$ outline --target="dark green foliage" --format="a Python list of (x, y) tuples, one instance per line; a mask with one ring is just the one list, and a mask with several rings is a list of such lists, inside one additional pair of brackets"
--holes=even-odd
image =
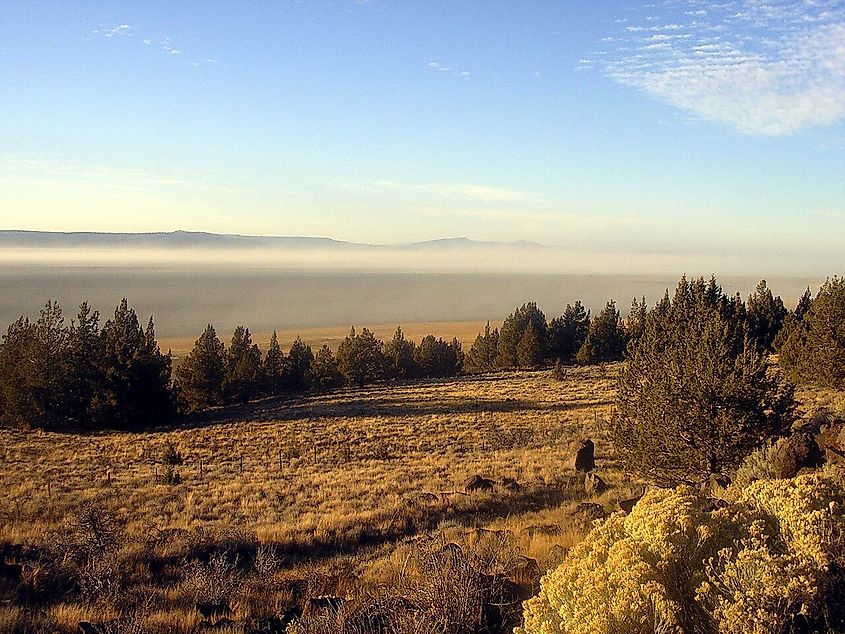
[(520, 367), (531, 368), (535, 368), (542, 364), (544, 357), (544, 351), (541, 342), (540, 335), (532, 324), (529, 324), (524, 333), (517, 346), (516, 355), (517, 365)]
[(415, 346), (413, 342), (406, 340), (400, 326), (397, 329), (391, 341), (386, 344), (385, 349), (385, 355), (388, 365), (388, 374), (392, 377), (402, 379), (408, 379), (415, 378), (419, 373), (419, 368), (415, 360)]
[(338, 363), (330, 348), (324, 344), (314, 357), (311, 366), (308, 377), (309, 383), (312, 389), (318, 392), (325, 392), (337, 388), (342, 384), (343, 380), (338, 368)]
[(223, 384), (226, 376), (227, 354), (223, 343), (217, 336), (214, 328), (210, 323), (195, 343), (194, 348), (176, 369), (176, 381), (180, 396), (190, 410), (198, 410), (223, 404)]
[(625, 346), (625, 336), (621, 324), (620, 314), (616, 307), (615, 302), (611, 300), (596, 318), (591, 321), (587, 336), (576, 356), (578, 362), (584, 364), (594, 364), (622, 360)]
[(785, 339), (779, 350), (781, 364), (791, 379), (798, 383), (823, 386), (838, 389), (845, 386), (845, 278), (833, 277), (824, 283), (801, 319), (793, 318), (788, 325)]
[(563, 315), (552, 320), (549, 326), (549, 354), (550, 358), (558, 360), (565, 364), (573, 363), (576, 355), (586, 339), (590, 324), (590, 314), (583, 306), (579, 300), (572, 305), (567, 304)]
[(625, 330), (626, 346), (633, 346), (638, 342), (645, 330), (646, 319), (648, 310), (645, 298), (643, 296), (640, 302), (634, 297), (625, 326)]
[(489, 320), (485, 327), (484, 335), (479, 334), (476, 338), (465, 358), (465, 370), (470, 373), (481, 373), (490, 371), (494, 369), (496, 360), (499, 336), (498, 328), (491, 331)]
[(272, 334), (268, 350), (264, 360), (263, 369), (263, 375), (265, 387), (265, 391), (272, 396), (278, 395), (282, 388), (286, 371), (286, 359), (279, 345), (276, 331), (274, 330)]
[(172, 442), (167, 442), (162, 453), (162, 463), (166, 465), (180, 465), (183, 463), (183, 459), (180, 453)]
[(802, 321), (812, 305), (812, 295), (808, 287), (802, 295), (797, 304), (793, 314), (798, 321)]
[(257, 345), (252, 342), (249, 329), (239, 325), (234, 331), (227, 357), (227, 371), (223, 386), (224, 396), (227, 402), (246, 403), (256, 395), (261, 386), (261, 353)]
[(136, 314), (124, 298), (115, 310), (114, 318), (107, 321), (101, 332), (104, 375), (98, 416), (103, 426), (131, 429), (165, 423), (172, 417), (175, 411), (175, 406), (170, 388), (171, 374), (171, 359), (169, 354), (162, 354), (156, 341), (153, 321), (151, 316), (145, 331), (140, 325)]
[(287, 367), (286, 382), (290, 389), (297, 391), (308, 389), (308, 375), (314, 356), (311, 348), (302, 341), (301, 337), (297, 337), (290, 348), (287, 359)]
[(339, 371), (347, 384), (362, 386), (385, 378), (388, 366), (388, 362), (385, 356), (383, 342), (377, 339), (367, 328), (363, 328), (361, 334), (356, 334), (354, 326), (350, 333), (339, 346), (337, 356)]
[(682, 278), (671, 302), (667, 294), (647, 316), (645, 330), (639, 341), (629, 349), (628, 361), (621, 371), (618, 387), (618, 410), (612, 421), (611, 432), (618, 455), (623, 456), (629, 470), (658, 483), (699, 482), (713, 473), (725, 473), (735, 468), (747, 453), (770, 439), (787, 433), (794, 417), (793, 390), (769, 369), (767, 357), (748, 337), (746, 323), (735, 318), (744, 312), (735, 298), (727, 298), (713, 278), (708, 283), (702, 278), (690, 282)]
[(90, 425), (94, 423), (103, 382), (104, 368), (100, 361), (103, 357), (103, 343), (99, 330), (99, 315), (97, 311), (92, 311), (86, 301), (80, 305), (77, 320), (70, 326), (68, 346), (68, 357), (69, 371), (67, 397), (65, 405), (68, 417), (79, 425)]
[(56, 302), (50, 300), (42, 310), (39, 319), (33, 324), (23, 316), (9, 327), (0, 348), (0, 413), (4, 425), (20, 427), (61, 428), (65, 423), (69, 373), (68, 336), (61, 309)]
[(517, 349), (524, 336), (527, 329), (533, 328), (540, 349), (539, 358), (544, 358), (546, 354), (548, 338), (548, 327), (545, 316), (538, 308), (535, 302), (529, 302), (518, 308), (506, 318), (499, 334), (497, 349), (497, 358), (496, 363), (498, 367), (514, 367), (518, 365), (518, 356)]
[(462, 355), (460, 343), (454, 340), (449, 344), (442, 339), (437, 339), (432, 335), (426, 335), (415, 349), (415, 361), (421, 376), (429, 378), (455, 376), (460, 372)]
[(774, 297), (765, 280), (761, 280), (756, 287), (755, 293), (750, 296), (747, 303), (747, 315), (749, 331), (749, 335), (764, 351), (771, 352), (774, 348), (773, 344), (784, 323), (787, 311), (780, 297)]

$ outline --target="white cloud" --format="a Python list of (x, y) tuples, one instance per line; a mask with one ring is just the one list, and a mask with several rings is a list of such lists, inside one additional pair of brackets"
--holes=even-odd
[(146, 39), (143, 39), (143, 43), (146, 45), (150, 45), (152, 40), (148, 38), (144, 38)]
[(727, 124), (744, 133), (759, 135), (785, 135), (808, 127), (833, 124), (845, 118), (845, 7), (838, 0), (794, 0), (773, 4), (751, 0), (734, 0), (719, 5), (695, 2), (702, 9), (688, 10), (691, 3), (670, 0), (667, 10), (672, 21), (652, 26), (656, 16), (645, 16), (645, 24), (634, 22), (620, 33), (618, 48), (607, 57), (604, 67), (609, 76), (699, 118)]

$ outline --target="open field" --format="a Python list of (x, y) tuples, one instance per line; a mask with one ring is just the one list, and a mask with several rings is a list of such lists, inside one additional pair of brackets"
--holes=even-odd
[[(483, 331), (486, 321), (453, 321), (451, 322), (422, 322), (403, 324), (393, 324), (355, 325), (356, 331), (360, 331), (364, 327), (369, 328), (378, 339), (389, 341), (395, 333), (397, 325), (401, 325), (405, 338), (418, 343), (424, 336), (430, 334), (448, 341), (455, 337), (466, 349), (472, 344), (479, 333)], [(310, 328), (276, 331), (281, 350), (287, 352), (295, 339), (299, 337), (316, 352), (323, 344), (328, 345), (335, 353), (340, 344), (350, 331), (350, 327), (338, 327)], [(172, 337), (159, 339), (160, 348), (164, 351), (170, 350), (176, 362), (189, 353), (202, 332), (198, 332), (194, 337)], [(252, 339), (265, 353), (268, 348), (271, 332), (252, 333)], [(232, 333), (218, 331), (218, 335), (227, 346)], [(501, 322), (490, 321), (491, 329), (501, 327)]]
[[(213, 411), (184, 420), (182, 427), (143, 433), (104, 433), (82, 435), (1, 430), (0, 473), (4, 503), (0, 508), (0, 553), (6, 561), (24, 563), (20, 585), (1, 584), (0, 631), (75, 631), (78, 621), (113, 621), (113, 632), (190, 632), (203, 622), (193, 605), (199, 601), (226, 601), (232, 610), (230, 632), (260, 631), (257, 624), (284, 611), (292, 599), (290, 583), (307, 583), (309, 595), (382, 596), (391, 587), (402, 596), (419, 596), (430, 545), (458, 543), (493, 579), (525, 556), (537, 561), (540, 573), (554, 566), (590, 530), (593, 507), (584, 514), (579, 502), (590, 501), (610, 511), (632, 492), (606, 441), (605, 422), (611, 412), (617, 365), (571, 368), (563, 381), (555, 381), (549, 371), (513, 372), (409, 384), (392, 384), (293, 399), (274, 399)], [(597, 472), (611, 486), (606, 493), (590, 497), (573, 474), (569, 460), (579, 440), (587, 435), (596, 441)], [(513, 478), (521, 484), (520, 490), (465, 493), (464, 483), (475, 473), (490, 479)], [(841, 393), (804, 392), (800, 395), (808, 412), (825, 405), (845, 406)], [(181, 459), (166, 481), (165, 449), (172, 444)]]

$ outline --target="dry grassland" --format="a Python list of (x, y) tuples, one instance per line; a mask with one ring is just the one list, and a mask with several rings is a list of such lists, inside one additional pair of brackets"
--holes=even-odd
[[(466, 322), (424, 322), (401, 324), (406, 339), (418, 342), (429, 333), (448, 341), (456, 337), (466, 348), (472, 344), (479, 333), (483, 331), (486, 322), (470, 321)], [(335, 353), (340, 344), (350, 331), (350, 327), (323, 327), (278, 331), (277, 336), (281, 349), (286, 352), (298, 336), (316, 352), (323, 344), (328, 345)], [(160, 338), (159, 343), (163, 351), (171, 350), (174, 357), (177, 361), (187, 355), (192, 349), (197, 338), (201, 333), (197, 332), (196, 336)], [(369, 328), (377, 338), (387, 342), (392, 338), (398, 324), (383, 324), (367, 325), (355, 325), (358, 332), (363, 327)], [(253, 340), (264, 351), (268, 350), (271, 332), (253, 333)], [(227, 345), (232, 332), (217, 331), (219, 336)], [(491, 322), (491, 328), (501, 327), (501, 322)]]

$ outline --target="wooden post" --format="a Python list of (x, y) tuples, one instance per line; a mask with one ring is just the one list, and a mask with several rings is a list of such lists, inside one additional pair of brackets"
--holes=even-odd
[(203, 462), (201, 459), (199, 462), (199, 473), (200, 481), (204, 480), (203, 479)]
[(316, 465), (317, 461), (317, 445), (316, 440), (313, 445), (314, 458), (314, 462)]
[(283, 466), (282, 452), (283, 451), (279, 450), (279, 469), (282, 470)]
[(107, 472), (107, 484), (110, 485), (111, 483), (111, 474), (110, 470), (108, 471)]
[(240, 473), (242, 476), (243, 472), (243, 455), (240, 455)]
[(154, 474), (156, 484), (158, 481), (158, 469), (156, 464)]

